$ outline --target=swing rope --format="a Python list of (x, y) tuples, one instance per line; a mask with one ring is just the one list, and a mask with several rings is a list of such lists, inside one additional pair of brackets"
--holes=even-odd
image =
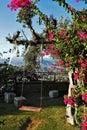
[(41, 89), (40, 102), (40, 107), (42, 107), (43, 101), (43, 80), (41, 80)]
[[(41, 84), (40, 97), (40, 107), (42, 107), (43, 101), (43, 80), (41, 80)], [(27, 41), (28, 39), (25, 34), (23, 30), (24, 29), (21, 30), (23, 34), (26, 39)], [(21, 96), (23, 95), (23, 91), (24, 81), (22, 85)], [(43, 40), (42, 38), (41, 51), (43, 50)], [(30, 47), (30, 46), (29, 44), (25, 53), (26, 55), (26, 53)], [(42, 57), (42, 61), (43, 63), (43, 59)], [(24, 74), (23, 75), (24, 77)], [(43, 77), (42, 76), (42, 78), (43, 78)]]
[[(22, 83), (21, 94), (20, 96), (22, 97), (23, 96), (24, 86), (24, 79), (23, 80), (22, 78)], [(25, 77), (25, 69), (23, 67), (23, 78)]]
[[(42, 107), (43, 103), (43, 75), (42, 73), (41, 84), (41, 89), (40, 102), (40, 107)], [(43, 42), (44, 42), (42, 38), (41, 50), (42, 52), (43, 48)], [(41, 63), (43, 63), (43, 55), (41, 58)]]
[(8, 65), (10, 65), (13, 58), (14, 54), (17, 50), (18, 49), (16, 43), (15, 46), (13, 48), (10, 59)]

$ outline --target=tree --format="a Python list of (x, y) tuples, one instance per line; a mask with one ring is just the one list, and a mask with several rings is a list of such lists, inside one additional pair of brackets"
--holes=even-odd
[[(35, 5), (36, 4), (32, 4), (32, 8), (26, 7), (21, 8), (18, 14), (17, 18), (17, 22), (23, 23), (23, 27), (25, 27), (29, 28), (30, 32), (31, 30), (32, 35), (32, 39), (30, 40), (26, 39), (28, 38), (24, 39), (20, 39), (20, 33), (18, 33), (19, 31), (16, 32), (15, 37), (13, 34), (13, 37), (9, 36), (11, 37), (7, 36), (6, 38), (9, 42), (15, 45), (19, 45), (21, 44), (25, 46), (25, 51), (24, 55), (25, 63), (25, 67), (30, 68), (31, 71), (32, 69), (35, 70), (36, 65), (36, 61), (37, 55), (41, 50), (42, 52), (42, 48), (46, 45), (44, 44), (51, 44), (51, 41), (48, 41), (48, 39), (46, 39), (46, 35), (45, 35), (46, 33), (44, 31), (41, 33), (40, 34), (36, 33), (32, 25), (32, 20), (35, 15), (37, 15), (37, 11), (39, 16), (40, 14), (39, 20), (39, 24), (41, 24), (42, 20), (40, 19), (43, 19), (46, 25), (50, 24), (51, 25), (54, 27), (56, 23), (56, 20), (50, 17), (49, 19), (50, 19), (48, 22), (48, 18), (41, 12), (40, 11)], [(23, 33), (25, 36), (24, 32)]]

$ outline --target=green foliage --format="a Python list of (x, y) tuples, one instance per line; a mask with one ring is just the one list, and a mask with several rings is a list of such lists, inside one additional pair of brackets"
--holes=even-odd
[[(54, 31), (55, 35), (55, 39), (57, 43), (56, 45), (56, 49), (57, 48), (60, 50), (62, 50), (59, 56), (61, 57), (64, 62), (70, 62), (71, 59), (72, 63), (72, 68), (76, 68), (74, 67), (78, 68), (78, 63), (77, 63), (79, 58), (82, 57), (82, 58), (86, 58), (87, 51), (86, 47), (87, 49), (87, 44), (86, 39), (82, 40), (81, 42), (80, 37), (81, 36), (77, 35), (78, 31), (82, 31), (86, 32), (86, 28), (84, 28), (84, 26), (87, 27), (87, 25), (85, 21), (84, 24), (83, 29), (82, 27), (83, 21), (80, 21), (79, 19), (80, 15), (76, 15), (79, 17), (77, 17), (74, 19), (73, 19), (74, 21), (72, 25), (67, 28), (62, 29), (64, 28), (60, 29), (62, 30), (57, 30), (56, 34)], [(62, 35), (64, 36), (59, 36), (60, 31), (62, 31), (62, 33), (65, 29), (65, 33)], [(84, 17), (84, 14), (86, 11), (87, 10), (81, 12), (82, 17), (83, 15)], [(66, 36), (67, 38), (65, 41)], [(79, 12), (75, 13), (78, 14), (78, 13)], [(85, 17), (85, 19), (84, 22), (86, 19)], [(81, 22), (78, 22), (79, 21)]]
[(61, 0), (51, 0), (57, 2), (58, 2), (59, 5), (64, 7), (66, 11), (67, 9), (68, 13), (70, 11), (68, 10), (70, 7), (70, 6), (65, 0), (59, 1)]
[(25, 26), (30, 24), (31, 18), (35, 15), (34, 10), (34, 9), (28, 7), (25, 7), (21, 8), (21, 9), (18, 14), (17, 17), (17, 21), (21, 23), (24, 23)]

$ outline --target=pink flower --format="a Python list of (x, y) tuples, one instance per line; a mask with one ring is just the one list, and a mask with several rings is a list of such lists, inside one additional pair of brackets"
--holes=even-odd
[(68, 9), (71, 11), (75, 10), (75, 8), (71, 7)]
[(82, 99), (86, 102), (84, 103), (87, 103), (87, 93), (83, 93), (82, 95)]
[(72, 106), (74, 106), (75, 102), (74, 104), (74, 101), (69, 101), (68, 104)]
[(69, 65), (69, 63), (65, 63), (65, 66), (68, 67)]
[(86, 78), (85, 75), (86, 74), (80, 73), (79, 76), (83, 78), (83, 80)]
[(64, 98), (64, 103), (67, 104), (68, 104), (69, 100), (69, 98), (67, 97)]
[(74, 79), (77, 80), (79, 79), (79, 75), (76, 71), (76, 73), (74, 73)]
[(69, 100), (68, 104), (72, 106), (76, 105), (75, 104), (75, 97), (73, 96), (72, 95), (69, 99)]
[(82, 57), (81, 59), (80, 57), (78, 60), (78, 63), (82, 63), (83, 61)]
[(56, 56), (57, 55), (59, 54), (59, 50), (57, 48), (55, 51)]
[(87, 69), (85, 67), (81, 67), (80, 69), (81, 71), (85, 71)]
[(62, 31), (60, 31), (59, 34), (60, 37), (63, 36), (64, 32)]
[(43, 57), (45, 54), (44, 52), (41, 52), (40, 55), (41, 56)]
[(52, 31), (49, 31), (48, 34), (48, 39), (50, 40), (54, 40), (54, 35)]
[(59, 60), (58, 63), (59, 66), (63, 65), (63, 61), (61, 60)]
[(69, 98), (73, 101), (75, 101), (75, 97), (73, 96), (72, 96)]
[(85, 18), (82, 14), (79, 18), (82, 20), (86, 19)]
[(87, 121), (84, 121), (82, 125), (82, 130), (87, 130)]
[(80, 1), (78, 0), (74, 0), (78, 3)]
[(51, 54), (51, 50), (49, 49), (46, 50), (46, 55), (47, 55)]
[(81, 31), (77, 31), (77, 34), (80, 35), (80, 41), (85, 40), (87, 37), (87, 36), (86, 32)]
[(73, 96), (69, 96), (71, 97), (65, 97), (64, 99), (64, 103), (66, 104), (70, 104), (68, 105), (74, 106), (75, 104), (75, 97)]
[(67, 35), (64, 40), (65, 42), (69, 41), (69, 36)]
[(17, 10), (19, 8), (26, 6), (30, 6), (32, 2), (32, 0), (12, 0), (10, 4), (9, 4), (6, 6), (12, 10)]
[(86, 63), (82, 63), (81, 66), (85, 68), (86, 66), (87, 68), (87, 64)]
[(50, 49), (54, 49), (54, 45), (52, 43), (49, 47)]

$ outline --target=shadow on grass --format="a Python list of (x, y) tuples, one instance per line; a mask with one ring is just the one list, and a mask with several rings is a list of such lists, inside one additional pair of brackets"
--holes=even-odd
[[(37, 95), (27, 96), (26, 95), (26, 100), (23, 104), (23, 105), (37, 107), (43, 107), (41, 108), (56, 106), (64, 106), (63, 100), (63, 96), (60, 96), (55, 98), (51, 98), (47, 95), (43, 96), (45, 95), (43, 95), (42, 99), (38, 93)], [(1, 100), (0, 101), (0, 115), (17, 114), (21, 113), (23, 112), (19, 111), (17, 107), (15, 107), (13, 103), (5, 103), (3, 99)]]
[(59, 106), (64, 106), (63, 97), (64, 96), (54, 98), (50, 98), (50, 97), (46, 95), (42, 97), (39, 96), (41, 95), (34, 95), (30, 97), (27, 96), (27, 100), (26, 105), (31, 105), (32, 106), (45, 108), (44, 107)]

